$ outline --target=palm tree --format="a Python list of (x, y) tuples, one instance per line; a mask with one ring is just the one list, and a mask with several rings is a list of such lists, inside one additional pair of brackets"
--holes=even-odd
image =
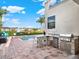
[(7, 13), (7, 10), (1, 9), (0, 7), (0, 30), (1, 32), (2, 24), (2, 16)]
[(43, 16), (39, 18), (36, 22), (41, 24), (41, 28), (42, 26), (45, 22), (45, 17)]

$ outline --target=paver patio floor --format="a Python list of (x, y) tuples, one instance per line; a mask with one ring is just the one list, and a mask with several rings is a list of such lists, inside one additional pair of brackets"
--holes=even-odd
[[(29, 41), (25, 42), (17, 38), (13, 38), (11, 41), (11, 42), (8, 48), (5, 48), (5, 54), (3, 55), (1, 50), (0, 52), (0, 59), (71, 59), (69, 58), (73, 59), (73, 55), (72, 57), (68, 57), (70, 56), (68, 55), (64, 52), (52, 47), (48, 46), (40, 48), (38, 48), (34, 45), (33, 41)], [(74, 59), (75, 59), (75, 58), (74, 57)]]

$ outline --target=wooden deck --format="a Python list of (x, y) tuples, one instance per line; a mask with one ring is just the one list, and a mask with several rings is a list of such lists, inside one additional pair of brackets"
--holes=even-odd
[[(25, 42), (21, 40), (18, 38), (15, 38), (11, 39), (11, 41), (9, 47), (3, 48), (5, 49), (0, 50), (0, 59), (60, 59), (58, 58), (63, 59), (74, 59), (72, 58), (76, 59), (75, 58), (74, 56), (69, 56), (65, 53), (61, 51), (56, 49), (57, 48), (50, 47), (46, 46), (48, 47), (38, 48), (36, 48), (33, 42), (34, 41), (31, 41)], [(76, 57), (79, 59), (78, 56)], [(4, 55), (3, 53), (4, 51)]]

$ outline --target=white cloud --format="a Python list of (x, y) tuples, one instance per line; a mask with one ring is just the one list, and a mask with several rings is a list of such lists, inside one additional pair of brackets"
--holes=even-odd
[(9, 18), (4, 18), (3, 16), (2, 21), (3, 22), (9, 21)]
[(34, 2), (43, 2), (48, 0), (31, 0)]
[(3, 6), (2, 9), (5, 9), (11, 13), (20, 13), (20, 12), (24, 11), (24, 7), (16, 6)]
[(7, 9), (7, 7), (5, 6), (3, 6), (2, 9)]
[(24, 14), (27, 12), (23, 11), (20, 13)]
[(45, 0), (43, 0), (31, 0), (34, 2), (41, 2)]
[[(45, 13), (45, 8), (40, 9), (38, 12), (37, 10), (37, 14), (44, 15)], [(34, 2), (42, 2), (42, 4), (40, 5), (45, 6), (45, 2), (48, 0), (31, 0)]]
[(14, 24), (20, 24), (19, 19), (11, 19), (11, 22)]
[(37, 13), (37, 14), (44, 15), (45, 13), (45, 8), (40, 9)]
[(42, 2), (42, 6), (45, 6), (45, 2)]
[(38, 20), (40, 18), (38, 17), (35, 19)]
[(3, 23), (10, 23), (16, 25), (20, 24), (20, 23), (19, 19), (15, 19), (14, 17), (14, 19), (6, 18), (3, 17), (2, 19)]
[(42, 2), (42, 6), (45, 6), (45, 3), (49, 0), (31, 0), (34, 2)]

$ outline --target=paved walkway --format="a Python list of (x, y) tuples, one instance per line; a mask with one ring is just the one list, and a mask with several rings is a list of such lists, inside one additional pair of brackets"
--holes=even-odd
[[(4, 49), (5, 53), (3, 55), (2, 53), (4, 52), (0, 51), (0, 59), (76, 59), (75, 56), (69, 56), (65, 53), (61, 51), (56, 49), (57, 48), (50, 47), (46, 46), (48, 47), (38, 48), (37, 49), (33, 43), (33, 41), (29, 41), (25, 42), (21, 40), (18, 38), (13, 38), (10, 43), (9, 47), (7, 47)], [(77, 57), (78, 57), (78, 56), (77, 55)]]

